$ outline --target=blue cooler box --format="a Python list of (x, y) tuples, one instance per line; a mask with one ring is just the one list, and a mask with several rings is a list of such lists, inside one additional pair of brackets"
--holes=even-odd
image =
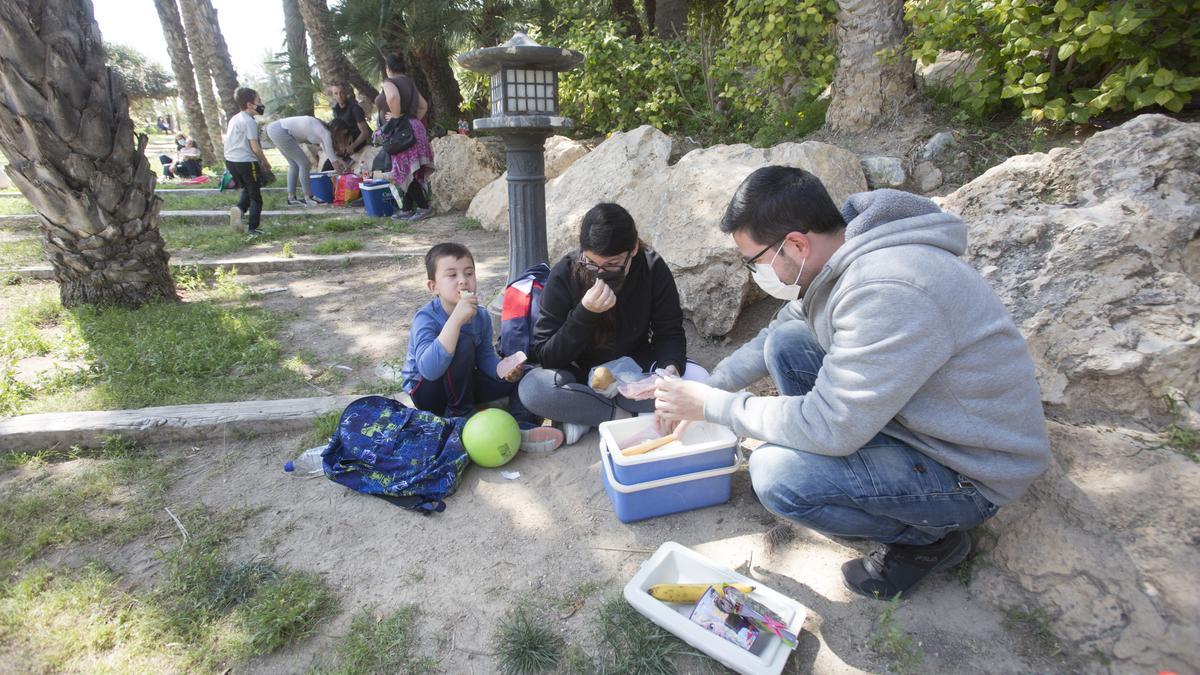
[(360, 188), (367, 215), (375, 217), (388, 217), (392, 215), (395, 207), (395, 202), (390, 190), (390, 183), (385, 180), (369, 180), (361, 183)]
[[(680, 442), (672, 443), (645, 454), (628, 457), (613, 451), (611, 459), (614, 478), (620, 483), (629, 485), (727, 467), (732, 463), (738, 442), (737, 436), (727, 427), (707, 422), (692, 422), (685, 430)], [(658, 435), (652, 431), (654, 423), (653, 414), (601, 423), (599, 429), (602, 441), (610, 448), (622, 448), (634, 445), (637, 441)]]
[(326, 204), (332, 204), (334, 196), (333, 174), (323, 172), (321, 173), (311, 173), (309, 177), (309, 192), (313, 199)]
[(725, 503), (730, 499), (732, 475), (741, 464), (741, 454), (736, 452), (729, 466), (630, 485), (621, 484), (613, 475), (611, 457), (606, 444), (602, 440), (600, 444), (603, 484), (619, 520), (626, 523)]

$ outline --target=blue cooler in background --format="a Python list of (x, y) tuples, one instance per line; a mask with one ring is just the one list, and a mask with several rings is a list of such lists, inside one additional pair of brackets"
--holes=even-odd
[(333, 172), (323, 172), (319, 173), (311, 173), (309, 177), (309, 192), (313, 199), (326, 204), (332, 204), (334, 195), (333, 176)]
[(392, 215), (396, 205), (390, 189), (390, 183), (385, 180), (368, 180), (361, 183), (360, 188), (367, 215), (374, 217), (388, 217)]

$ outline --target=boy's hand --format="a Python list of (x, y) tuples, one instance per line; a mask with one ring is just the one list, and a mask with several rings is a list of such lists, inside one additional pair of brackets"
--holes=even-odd
[(460, 296), (460, 298), (448, 320), (455, 322), (460, 326), (464, 325), (473, 319), (477, 312), (478, 297), (474, 294), (469, 292), (463, 292)]
[(609, 286), (601, 279), (597, 279), (591, 288), (586, 292), (581, 301), (581, 303), (585, 309), (598, 314), (603, 313), (615, 306), (616, 302), (615, 294)]

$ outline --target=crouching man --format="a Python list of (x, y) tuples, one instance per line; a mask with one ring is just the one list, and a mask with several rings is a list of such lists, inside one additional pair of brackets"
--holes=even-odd
[[(890, 189), (852, 195), (839, 213), (818, 177), (799, 169), (774, 166), (755, 170), (737, 189), (722, 220), (756, 282), (770, 295), (789, 301), (768, 327), (717, 366), (707, 385), (688, 381), (664, 382), (656, 393), (656, 409), (668, 420), (706, 420), (729, 426), (738, 434), (767, 442), (750, 456), (749, 469), (756, 496), (772, 512), (828, 535), (872, 539), (880, 548), (841, 567), (846, 585), (858, 594), (884, 599), (906, 594), (928, 575), (957, 565), (972, 547), (967, 531), (992, 517), (999, 507), (1016, 499), (1049, 464), (1049, 446), (1034, 368), (1023, 339), (995, 291), (960, 257), (966, 249), (966, 225), (925, 198)], [(756, 396), (740, 390), (768, 374), (780, 395)]]

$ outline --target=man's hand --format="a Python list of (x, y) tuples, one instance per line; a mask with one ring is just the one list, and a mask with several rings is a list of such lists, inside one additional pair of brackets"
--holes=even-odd
[(450, 316), (449, 321), (454, 322), (460, 327), (471, 321), (476, 316), (478, 300), (476, 294), (464, 292), (461, 296)]
[(591, 288), (586, 292), (581, 301), (584, 308), (594, 313), (599, 314), (603, 313), (615, 306), (616, 302), (615, 294), (609, 286), (601, 279), (597, 279)]
[(670, 422), (689, 420), (704, 421), (704, 406), (707, 395), (713, 389), (707, 385), (693, 381), (660, 379), (655, 391), (655, 401), (656, 415)]

